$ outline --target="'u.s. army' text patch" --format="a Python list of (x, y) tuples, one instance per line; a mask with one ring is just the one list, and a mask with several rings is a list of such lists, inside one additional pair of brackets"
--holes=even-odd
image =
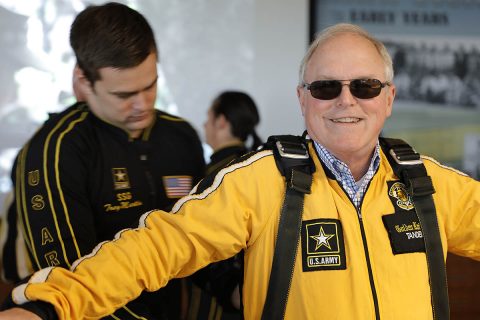
[(302, 261), (303, 271), (332, 270), (346, 269), (346, 263), (344, 243), (342, 228), (340, 221), (335, 219), (315, 219), (313, 220), (303, 221), (301, 233), (302, 241)]

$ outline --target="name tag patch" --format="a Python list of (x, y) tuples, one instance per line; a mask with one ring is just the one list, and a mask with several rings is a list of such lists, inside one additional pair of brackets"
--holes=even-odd
[(394, 254), (399, 254), (417, 252), (425, 252), (425, 246), (423, 236), (423, 232), (417, 216), (415, 212), (399, 212), (397, 213), (383, 216), (382, 218), (390, 239), (392, 250)]
[(346, 261), (342, 227), (340, 221), (335, 219), (315, 219), (302, 222), (301, 238), (302, 252), (302, 266), (304, 272), (322, 270), (341, 270), (346, 269)]

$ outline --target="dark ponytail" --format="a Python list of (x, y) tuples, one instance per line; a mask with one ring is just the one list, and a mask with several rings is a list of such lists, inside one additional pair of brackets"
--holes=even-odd
[(262, 141), (255, 131), (255, 128), (261, 120), (255, 103), (249, 95), (245, 93), (237, 91), (225, 91), (216, 98), (213, 103), (212, 110), (215, 116), (224, 115), (227, 120), (231, 125), (232, 135), (244, 142), (245, 143), (250, 136), (252, 140), (251, 146), (247, 146), (250, 150), (254, 150), (263, 143)]

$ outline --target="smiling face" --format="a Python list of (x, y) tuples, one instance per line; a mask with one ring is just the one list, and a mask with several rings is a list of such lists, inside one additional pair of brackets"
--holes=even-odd
[(98, 70), (102, 79), (95, 81), (93, 88), (90, 83), (84, 76), (80, 75), (80, 89), (92, 112), (98, 117), (104, 121), (126, 131), (130, 137), (135, 138), (139, 137), (143, 130), (151, 125), (154, 118), (154, 104), (156, 99), (157, 85), (157, 68), (156, 64), (157, 60), (155, 53), (151, 53), (144, 61), (137, 66), (130, 68), (122, 69), (107, 67)]
[[(344, 85), (339, 96), (331, 100), (320, 100), (312, 97), (309, 90), (301, 87), (297, 87), (297, 92), (308, 133), (311, 138), (324, 146), (338, 158), (347, 163), (354, 161), (369, 159), (375, 147), (377, 140), (385, 121), (391, 114), (395, 91), (394, 85), (384, 87), (379, 96), (368, 99), (360, 99), (353, 96), (347, 85)], [(365, 38), (351, 33), (344, 33), (328, 39), (318, 47), (311, 57), (306, 67), (304, 81), (310, 83), (316, 80), (335, 80), (377, 78), (382, 82), (386, 82), (385, 65), (379, 53), (373, 44)]]

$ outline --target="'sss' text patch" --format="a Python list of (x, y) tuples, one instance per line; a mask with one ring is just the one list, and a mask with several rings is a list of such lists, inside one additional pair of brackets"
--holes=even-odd
[(301, 233), (302, 241), (302, 264), (304, 272), (322, 270), (341, 270), (346, 269), (346, 263), (344, 243), (342, 227), (340, 221), (335, 219), (315, 219), (313, 220), (303, 221)]

